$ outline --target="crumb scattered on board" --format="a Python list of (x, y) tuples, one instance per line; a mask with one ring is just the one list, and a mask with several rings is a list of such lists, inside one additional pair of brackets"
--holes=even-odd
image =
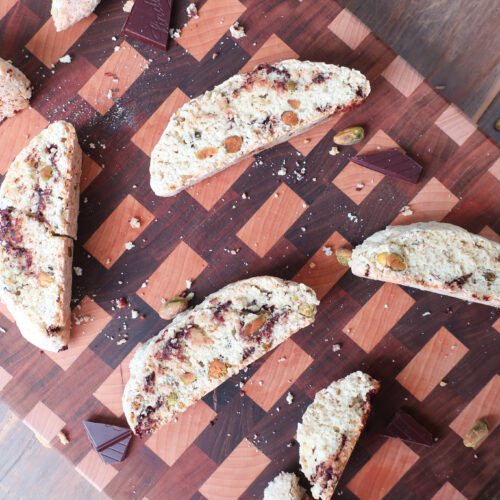
[(243, 26), (239, 25), (239, 22), (235, 22), (230, 28), (230, 32), (232, 37), (236, 39), (240, 39), (241, 38), (246, 37), (246, 35), (245, 30)]

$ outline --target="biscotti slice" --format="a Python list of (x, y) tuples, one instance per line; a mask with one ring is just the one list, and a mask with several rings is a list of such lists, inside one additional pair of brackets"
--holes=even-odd
[(13, 116), (17, 112), (25, 108), (29, 105), (29, 100), (31, 97), (31, 84), (27, 77), (18, 69), (9, 62), (0, 57), (0, 123), (4, 118)]
[(451, 224), (436, 222), (410, 224), (406, 226), (389, 226), (384, 230), (375, 233), (354, 249), (349, 264), (354, 275), (400, 284), (500, 308), (500, 244), (471, 233), (460, 227)]
[(380, 387), (380, 383), (361, 371), (357, 371), (339, 380), (333, 382), (326, 388), (317, 393), (312, 404), (307, 408), (297, 430), (297, 440), (299, 444), (299, 458), (302, 471), (311, 484), (311, 492), (314, 499), (330, 500), (355, 446), (364, 427), (371, 409), (370, 399), (373, 394), (377, 393)]
[(210, 295), (199, 305), (177, 315), (169, 325), (139, 348), (130, 363), (130, 378), (123, 393), (123, 406), (125, 415), (132, 430), (140, 436), (155, 431), (226, 380), (298, 331), (314, 322), (316, 307), (319, 303), (313, 290), (302, 284), (267, 276), (261, 276), (233, 283)]
[(57, 351), (66, 349), (70, 331), (70, 308), (72, 273), (73, 239), (66, 237), (54, 236), (45, 224), (12, 208), (1, 208), (0, 216), (0, 299), (5, 303), (15, 320), (22, 335), (31, 343), (44, 350)]
[(2, 207), (13, 207), (26, 214), (45, 222), (53, 233), (72, 237), (76, 240), (79, 202), (79, 190), (82, 161), (82, 153), (73, 124), (63, 121), (59, 121), (51, 124), (32, 140), (17, 156), (9, 168), (0, 189), (0, 198)]
[(306, 490), (299, 485), (299, 479), (294, 473), (288, 473), (282, 472), (270, 482), (264, 491), (263, 500), (307, 500)]
[(285, 141), (320, 123), (336, 112), (345, 111), (361, 103), (370, 94), (370, 84), (364, 75), (355, 70), (330, 64), (293, 60), (286, 60), (275, 64), (260, 64), (252, 72), (236, 75), (209, 91), (183, 105), (171, 118), (160, 140), (152, 152), (150, 169), (152, 190), (159, 196), (170, 196), (258, 152)]
[(54, 23), (57, 32), (62, 31), (68, 28), (74, 24), (87, 17), (91, 14), (100, 2), (100, 0), (52, 0), (51, 13)]

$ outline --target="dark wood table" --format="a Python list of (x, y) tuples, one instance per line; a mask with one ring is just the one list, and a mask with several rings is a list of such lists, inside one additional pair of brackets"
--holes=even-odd
[(386, 43), (415, 67), (439, 92), (456, 105), (475, 122), (489, 136), (500, 144), (500, 130), (494, 129), (494, 124), (500, 117), (500, 35), (498, 29), (500, 14), (500, 2), (495, 0), (339, 0), (354, 13)]
[[(202, 0), (219, 9), (211, 27), (218, 32), (221, 17), (224, 29), (216, 45), (200, 45), (196, 26), (164, 55), (129, 40), (116, 56), (113, 48), (124, 43), (118, 34), (123, 21), (122, 0), (103, 0), (92, 19), (64, 42), (74, 62), (51, 69), (59, 57), (48, 17), (49, 4), (33, 0), (2, 0), (0, 7), (0, 57), (13, 59), (37, 85), (32, 109), (0, 127), (0, 167), (5, 171), (15, 149), (50, 120), (67, 118), (75, 123), (86, 156), (76, 264), (84, 269), (83, 277), (76, 277), (73, 295), (96, 322), (78, 329), (79, 346), (64, 357), (48, 356), (24, 343), (3, 309), (0, 324), (8, 330), (0, 339), (0, 396), (21, 419), (15, 423), (0, 412), (0, 457), (19, 453), (0, 467), (0, 496), (30, 497), (37, 485), (32, 481), (15, 482), (11, 479), (43, 470), (52, 478), (39, 492), (47, 498), (56, 484), (64, 485), (59, 498), (78, 498), (78, 475), (58, 466), (60, 458), (19, 436), (23, 419), (88, 479), (116, 498), (161, 498), (165, 490), (182, 499), (212, 497), (226, 461), (253, 453), (252, 483), (243, 494), (245, 499), (259, 496), (263, 485), (281, 468), (297, 469), (297, 447), (287, 448), (298, 419), (316, 391), (334, 378), (361, 367), (385, 381), (376, 409), (339, 487), (349, 499), (370, 494), (365, 485), (376, 482), (378, 457), (394, 459), (394, 474), (382, 486), (397, 482), (387, 498), (452, 498), (494, 498), (499, 486), (494, 473), (498, 428), (477, 451), (465, 450), (458, 439), (477, 409), (499, 413), (483, 396), (499, 397), (496, 356), (500, 323), (497, 311), (412, 290), (356, 279), (327, 260), (321, 245), (355, 242), (396, 219), (400, 208), (409, 202), (417, 207), (414, 219), (424, 216), (457, 223), (493, 238), (500, 234), (498, 203), (498, 148), (423, 81), (424, 77), (492, 137), (499, 139), (491, 124), (498, 116), (499, 39), (496, 33), (497, 3), (489, 0), (441, 2), (403, 0), (395, 2), (344, 0), (366, 26), (330, 0)], [(196, 437), (190, 433), (186, 441), (163, 433), (143, 444), (135, 440), (129, 459), (118, 467), (103, 469), (90, 451), (80, 420), (91, 417), (122, 423), (119, 395), (131, 350), (163, 325), (156, 315), (159, 297), (142, 290), (139, 285), (161, 265), (175, 272), (185, 256), (195, 280), (196, 300), (231, 280), (266, 272), (311, 282), (324, 297), (316, 327), (297, 334), (284, 348), (297, 365), (288, 369), (296, 402), (288, 407), (280, 394), (249, 386), (243, 398), (233, 379), (204, 400), (194, 414)], [(297, 56), (356, 66), (369, 74), (374, 91), (365, 106), (312, 134), (306, 145), (302, 137), (262, 155), (264, 165), (274, 166), (285, 156), (292, 171), (297, 157), (306, 161), (311, 176), (303, 184), (279, 179), (261, 166), (239, 165), (207, 189), (206, 183), (165, 201), (151, 195), (146, 171), (152, 140), (162, 123), (147, 127), (154, 115), (160, 122), (189, 96), (195, 95), (262, 57), (274, 59)], [(377, 177), (374, 193), (355, 191), (357, 172), (348, 159), (356, 149), (334, 158), (328, 155), (333, 130), (353, 123), (367, 124), (367, 141), (356, 148), (400, 146), (425, 164), (426, 178), (417, 188)], [(400, 405), (406, 405), (442, 438), (430, 451), (379, 437), (382, 425)], [(231, 224), (235, 213), (245, 223), (258, 212), (263, 217), (276, 189), (288, 231), (272, 228), (259, 243), (274, 246), (268, 253), (253, 249), (256, 235)], [(127, 295), (138, 309), (147, 313), (145, 322), (126, 331), (130, 341), (118, 345), (123, 321), (112, 307), (118, 294)], [(147, 225), (133, 252), (124, 253), (122, 237), (113, 226), (139, 210)], [(420, 370), (414, 360), (432, 360), (436, 373), (447, 373), (443, 388), (437, 379), (417, 387), (406, 381)], [(127, 87), (114, 104), (101, 87), (107, 65), (120, 74), (120, 85)], [(230, 18), (241, 18), (250, 36), (236, 43), (225, 34)], [(274, 370), (272, 354), (250, 368), (248, 375)], [(361, 326), (375, 322), (381, 336), (366, 344)], [(62, 425), (70, 433), (71, 443), (64, 448), (54, 436)], [(186, 1), (180, 2), (173, 26), (186, 22)], [(439, 342), (449, 349), (445, 360), (435, 356)], [(388, 299), (393, 300), (385, 318), (378, 314)], [(242, 204), (241, 193), (249, 191), (251, 203)], [(351, 212), (359, 214), (360, 225), (347, 218)], [(217, 413), (217, 423), (212, 431), (207, 424)], [(330, 348), (338, 342), (344, 345), (338, 354)], [(225, 249), (243, 247), (236, 257)], [(150, 58), (153, 70), (143, 76)], [(388, 201), (380, 211), (377, 198)], [(273, 412), (278, 400), (282, 412)], [(395, 50), (388, 49), (373, 33)]]

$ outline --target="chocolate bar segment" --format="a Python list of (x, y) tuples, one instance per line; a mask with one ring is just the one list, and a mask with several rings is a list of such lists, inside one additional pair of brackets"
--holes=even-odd
[(397, 178), (412, 183), (417, 183), (424, 168), (415, 161), (397, 149), (383, 151), (371, 154), (361, 154), (351, 158), (353, 162), (381, 173), (385, 175)]
[(124, 459), (132, 436), (132, 433), (130, 429), (101, 423), (84, 421), (84, 425), (91, 444), (104, 462), (108, 464), (120, 462)]
[(431, 446), (435, 443), (431, 432), (424, 427), (419, 422), (406, 412), (399, 410), (394, 416), (392, 420), (385, 429), (382, 435), (403, 440), (409, 442), (426, 446)]
[(146, 43), (150, 44), (159, 49), (166, 50), (168, 41), (169, 34), (170, 20), (172, 8), (172, 0), (135, 0), (134, 5), (122, 30), (123, 33)]

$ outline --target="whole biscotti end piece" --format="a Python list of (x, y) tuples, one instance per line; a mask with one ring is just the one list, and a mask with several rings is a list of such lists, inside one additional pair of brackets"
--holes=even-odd
[(18, 69), (9, 62), (0, 58), (0, 122), (5, 118), (12, 117), (19, 111), (27, 107), (32, 94), (31, 89), (31, 84), (27, 77)]
[(500, 308), (500, 244), (469, 232), (462, 228), (452, 224), (437, 222), (413, 223), (406, 226), (389, 226), (384, 230), (375, 233), (354, 249), (349, 264), (353, 273), (358, 276), (395, 283)]
[(261, 276), (233, 283), (210, 295), (200, 304), (177, 315), (167, 327), (139, 348), (130, 363), (130, 378), (123, 393), (123, 406), (125, 415), (132, 430), (140, 436), (152, 433), (236, 373), (284, 341), (297, 331), (311, 324), (314, 320), (318, 301), (313, 290), (305, 285), (268, 276)]
[(79, 207), (79, 190), (82, 165), (82, 153), (73, 125), (65, 121), (58, 121), (51, 124), (31, 140), (27, 146), (19, 153), (9, 168), (0, 189), (0, 198), (2, 206), (13, 207), (22, 212), (45, 222), (54, 234), (69, 236), (76, 240), (77, 232), (77, 219)]
[(209, 91), (183, 105), (171, 118), (160, 140), (152, 152), (150, 169), (152, 190), (159, 196), (170, 196), (258, 152), (285, 141), (319, 124), (335, 113), (344, 112), (362, 103), (370, 93), (370, 85), (366, 77), (357, 70), (324, 63), (294, 60), (286, 60), (273, 64), (262, 63), (248, 73), (236, 75)]
[(311, 492), (314, 499), (321, 500), (330, 500), (362, 431), (371, 410), (371, 396), (379, 391), (380, 386), (379, 382), (361, 371), (357, 371), (339, 380), (333, 382), (326, 388), (317, 393), (313, 402), (306, 410), (297, 430), (297, 440), (299, 444), (299, 458), (302, 471), (311, 484)]

